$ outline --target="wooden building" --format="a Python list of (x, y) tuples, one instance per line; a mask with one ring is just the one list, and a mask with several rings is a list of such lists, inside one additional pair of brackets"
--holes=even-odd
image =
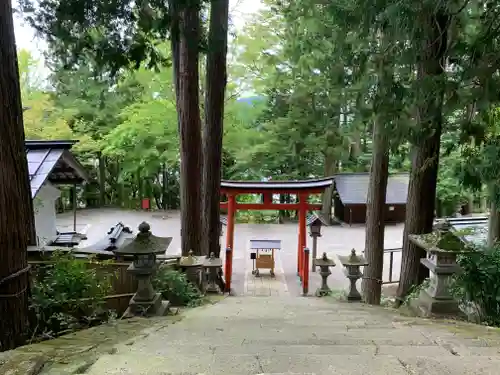
[[(369, 173), (341, 173), (334, 176), (334, 185), (335, 189), (334, 198), (334, 215), (337, 220), (349, 224), (361, 224), (366, 222), (366, 216), (367, 200), (369, 181)], [(405, 217), (409, 178), (409, 173), (397, 173), (389, 176), (386, 197), (386, 202), (385, 223), (399, 223), (404, 222)]]

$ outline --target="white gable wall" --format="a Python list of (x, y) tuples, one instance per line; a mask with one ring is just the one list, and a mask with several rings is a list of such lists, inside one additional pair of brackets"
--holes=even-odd
[(43, 246), (57, 235), (55, 202), (60, 197), (61, 191), (48, 182), (45, 182), (39, 190), (33, 202), (35, 214), (35, 225), (37, 238), (39, 246)]

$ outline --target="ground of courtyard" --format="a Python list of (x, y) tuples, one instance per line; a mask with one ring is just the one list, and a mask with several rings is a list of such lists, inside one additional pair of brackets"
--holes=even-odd
[[(235, 241), (233, 258), (232, 292), (237, 295), (262, 296), (299, 295), (301, 291), (297, 276), (297, 256), (298, 226), (295, 222), (285, 224), (235, 224)], [(159, 236), (171, 236), (173, 239), (167, 254), (180, 254), (180, 216), (178, 211), (151, 212), (113, 209), (90, 209), (77, 211), (77, 230), (84, 230), (89, 238), (79, 246), (88, 246), (103, 237), (109, 229), (119, 221), (134, 230), (143, 221), (150, 223), (153, 233)], [(348, 255), (353, 247), (359, 253), (365, 248), (365, 226), (330, 226), (322, 228), (322, 237), (318, 238), (318, 257), (324, 252), (338, 264), (332, 270), (332, 274), (328, 279), (331, 289), (345, 289), (348, 285), (348, 281), (344, 275), (337, 255)], [(252, 261), (250, 257), (249, 243), (251, 239), (276, 239), (282, 241), (282, 249), (277, 252), (276, 261), (275, 277), (271, 278), (268, 270), (262, 270), (259, 279), (252, 275)], [(386, 226), (385, 248), (401, 248), (403, 228), (402, 224)], [(58, 229), (71, 229), (73, 224), (72, 213), (58, 215)], [(318, 273), (310, 272), (310, 290), (313, 294), (322, 282)], [(394, 253), (393, 279), (398, 281), (401, 259), (401, 253)], [(385, 254), (383, 280), (389, 280), (389, 254)], [(312, 249), (312, 239), (307, 236), (307, 246)], [(225, 244), (225, 230), (221, 242)]]

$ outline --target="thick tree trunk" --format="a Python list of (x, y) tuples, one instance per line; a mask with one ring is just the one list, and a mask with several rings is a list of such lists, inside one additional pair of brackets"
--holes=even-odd
[(203, 152), (204, 156), (203, 177), (203, 204), (204, 219), (203, 252), (208, 255), (212, 253), (219, 255), (220, 249), (219, 236), (220, 216), (220, 184), (222, 164), (222, 150), (224, 103), (227, 74), (226, 69), (229, 0), (211, 0), (207, 58), (205, 109), (205, 122), (203, 130)]
[(401, 274), (397, 295), (398, 305), (402, 302), (412, 286), (420, 284), (428, 275), (428, 270), (420, 264), (420, 259), (426, 256), (425, 251), (417, 247), (409, 241), (408, 234), (421, 234), (431, 232), (433, 226), (437, 178), (439, 162), (440, 140), (442, 129), (442, 110), (444, 94), (445, 78), (444, 70), (448, 38), (449, 16), (443, 4), (436, 8), (428, 9), (426, 14), (422, 14), (422, 33), (424, 37), (422, 41), (418, 67), (418, 80), (420, 84), (417, 101), (417, 117), (418, 127), (412, 151), (413, 155), (406, 210), (406, 218), (403, 239)]
[(371, 304), (380, 305), (383, 270), (384, 249), (385, 213), (386, 194), (389, 169), (389, 162), (388, 133), (384, 126), (384, 118), (378, 115), (374, 122), (373, 137), (373, 146), (367, 204), (365, 253), (367, 261), (370, 264), (364, 268), (364, 276), (362, 288), (365, 302)]
[(18, 70), (17, 54), (15, 42), (11, 0), (0, 1), (0, 149), (0, 163), (1, 167), (0, 180), (0, 351), (12, 349), (24, 343), (28, 325), (29, 276), (27, 258), (27, 246), (35, 237), (33, 210), (27, 162), (24, 143), (25, 139), (24, 134)]
[[(172, 54), (173, 75), (175, 92), (176, 102), (177, 108), (179, 108), (178, 99), (179, 101), (179, 88), (180, 76), (179, 72), (180, 64), (180, 9), (179, 10), (180, 5), (178, 0), (168, 0), (170, 19), (170, 35)], [(180, 113), (181, 112), (177, 111), (178, 119), (178, 128), (180, 133), (180, 126), (181, 122), (180, 117)]]
[(199, 17), (200, 7), (200, 1), (190, 1), (180, 11), (180, 31), (177, 109), (179, 118), (181, 163), (180, 172), (181, 224), (181, 239), (182, 255), (187, 255), (191, 249), (195, 255), (203, 255), (201, 243), (202, 234), (201, 189), (202, 174), (201, 127), (199, 100), (199, 53), (200, 21)]
[(99, 203), (102, 208), (106, 205), (106, 188), (105, 190), (106, 182), (106, 165), (104, 157), (99, 153), (98, 157), (99, 179), (99, 193), (100, 201)]

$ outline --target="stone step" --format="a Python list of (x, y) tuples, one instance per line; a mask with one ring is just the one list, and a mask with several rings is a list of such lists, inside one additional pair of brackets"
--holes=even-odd
[(168, 329), (149, 336), (146, 341), (150, 343), (156, 341), (168, 342), (172, 345), (179, 345), (188, 346), (194, 343), (209, 345), (217, 345), (228, 343), (235, 345), (241, 345), (245, 343), (261, 343), (268, 346), (279, 345), (362, 345), (375, 343), (381, 345), (430, 345), (434, 343), (419, 331), (411, 327), (405, 327), (397, 329), (375, 328), (368, 329), (356, 328), (348, 330), (344, 327), (335, 327), (331, 329), (323, 327), (317, 329), (306, 327), (299, 327), (283, 330), (269, 329), (251, 326), (229, 326), (225, 328), (211, 328), (192, 330), (188, 324), (189, 330), (181, 328), (177, 329)]
[(306, 373), (322, 375), (326, 374), (345, 375), (403, 375), (414, 374), (437, 375), (491, 375), (498, 374), (500, 360), (495, 359), (471, 357), (443, 356), (438, 358), (425, 356), (383, 355), (339, 355), (333, 354), (315, 355), (293, 355), (270, 353), (259, 355), (252, 355), (248, 354), (231, 356), (206, 353), (195, 353), (185, 354), (182, 359), (168, 358), (164, 356), (140, 355), (127, 354), (104, 355), (84, 374), (89, 375), (145, 375), (190, 374), (218, 375), (223, 373), (233, 375), (275, 373)]
[[(372, 344), (360, 345), (278, 345), (266, 346), (259, 343), (246, 344), (238, 346), (228, 344), (214, 345), (208, 347), (201, 344), (193, 344), (188, 347), (182, 346), (171, 345), (167, 343), (161, 348), (154, 349), (143, 347), (140, 344), (129, 350), (126, 347), (118, 349), (120, 354), (132, 353), (143, 353), (144, 355), (167, 356), (170, 358), (176, 358), (187, 353), (203, 353), (209, 351), (214, 354), (219, 355), (233, 356), (244, 355), (253, 355), (260, 356), (268, 354), (296, 356), (295, 355), (385, 355), (427, 356), (434, 357), (449, 356), (453, 353), (441, 346), (416, 346), (376, 345)], [(476, 355), (480, 356), (482, 355), (489, 356), (493, 353), (490, 351), (482, 353), (477, 350)]]

